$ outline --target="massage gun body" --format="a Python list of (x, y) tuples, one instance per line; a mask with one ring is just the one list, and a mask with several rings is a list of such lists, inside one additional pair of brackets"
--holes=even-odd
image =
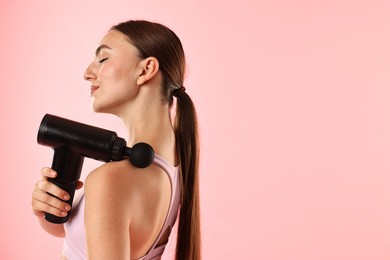
[[(80, 177), (85, 156), (91, 158), (104, 162), (121, 160), (125, 157), (129, 157), (130, 161), (137, 167), (143, 168), (148, 166), (154, 160), (154, 151), (148, 144), (142, 143), (136, 144), (132, 149), (126, 146), (126, 141), (122, 138), (118, 137), (115, 132), (100, 128), (80, 123), (48, 114), (46, 114), (42, 120), (39, 130), (37, 139), (39, 144), (54, 148), (54, 153), (52, 167), (57, 173), (57, 177), (49, 180), (50, 181), (69, 193), (70, 199), (66, 202), (72, 205), (76, 185)], [(68, 221), (70, 215), (70, 211), (66, 217), (58, 217), (45, 212), (45, 219), (53, 223), (64, 223)], [(138, 144), (139, 149), (135, 149)]]

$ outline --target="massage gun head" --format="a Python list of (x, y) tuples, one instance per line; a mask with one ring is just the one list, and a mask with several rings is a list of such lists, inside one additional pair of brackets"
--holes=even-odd
[(128, 148), (128, 146), (125, 150), (124, 155), (128, 157), (131, 163), (135, 166), (139, 168), (145, 168), (147, 167), (153, 162), (155, 154), (153, 149), (149, 144), (140, 142), (140, 143), (135, 144), (132, 148)]

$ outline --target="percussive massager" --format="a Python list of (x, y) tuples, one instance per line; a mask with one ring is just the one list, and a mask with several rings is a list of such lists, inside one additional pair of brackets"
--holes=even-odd
[[(131, 148), (126, 146), (126, 141), (122, 138), (117, 136), (115, 132), (73, 121), (53, 115), (46, 114), (43, 118), (39, 128), (37, 140), (39, 144), (53, 148), (54, 152), (52, 167), (58, 174), (56, 178), (48, 179), (50, 181), (69, 193), (70, 198), (67, 202), (72, 206), (76, 185), (80, 177), (84, 158), (87, 157), (106, 162), (113, 161), (119, 161), (127, 157), (134, 166), (140, 168), (144, 168), (149, 166), (154, 160), (154, 153), (153, 149), (149, 144), (143, 143), (137, 143)], [(63, 217), (58, 217), (45, 212), (45, 219), (52, 223), (64, 223), (68, 221), (71, 211), (69, 211), (67, 216)]]

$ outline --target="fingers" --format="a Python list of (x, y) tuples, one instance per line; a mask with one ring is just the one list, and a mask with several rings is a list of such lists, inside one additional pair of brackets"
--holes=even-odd
[(33, 213), (38, 216), (43, 216), (44, 212), (46, 212), (54, 215), (59, 217), (63, 217), (67, 215), (69, 210), (71, 209), (70, 205), (63, 201), (51, 195), (40, 189), (35, 189), (33, 193), (32, 200), (32, 205)]
[(59, 217), (63, 217), (67, 215), (71, 207), (68, 203), (64, 202), (70, 199), (70, 197), (68, 193), (49, 181), (48, 179), (57, 177), (57, 173), (53, 169), (45, 167), (41, 171), (42, 179), (36, 183), (35, 188), (32, 195), (32, 207), (33, 213), (39, 217), (43, 216), (45, 212), (52, 214)]
[(57, 172), (54, 170), (50, 168), (46, 167), (44, 167), (43, 169), (42, 167), (41, 173), (43, 177), (50, 178), (55, 178), (57, 176)]
[(43, 191), (59, 198), (66, 201), (70, 199), (70, 195), (65, 191), (53, 183), (52, 183), (46, 179), (41, 179), (43, 180), (38, 181), (35, 188)]

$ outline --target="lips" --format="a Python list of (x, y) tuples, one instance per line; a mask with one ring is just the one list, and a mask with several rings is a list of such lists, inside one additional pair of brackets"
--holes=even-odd
[(91, 86), (90, 91), (91, 89), (91, 95), (100, 87), (96, 86)]

